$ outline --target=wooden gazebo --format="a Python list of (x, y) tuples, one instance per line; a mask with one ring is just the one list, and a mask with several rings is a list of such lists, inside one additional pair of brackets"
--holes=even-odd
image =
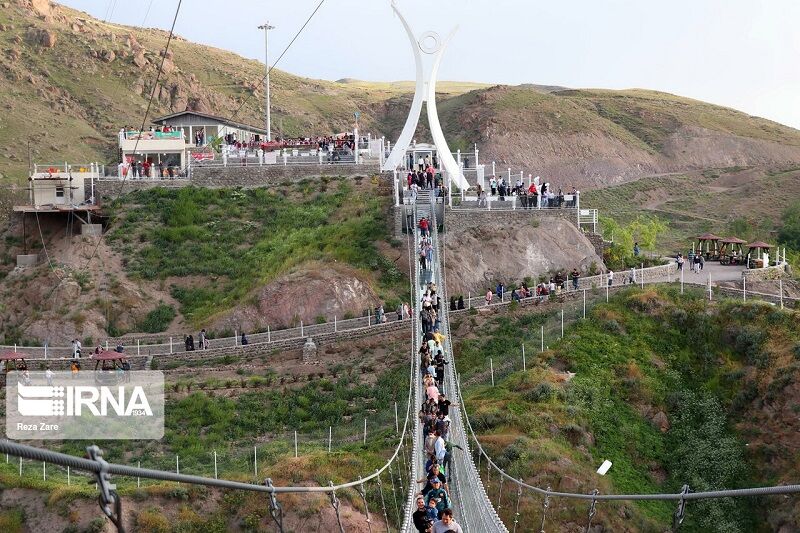
[(7, 373), (11, 370), (27, 370), (27, 365), (22, 352), (8, 351), (0, 353), (0, 361), (2, 361), (4, 365), (5, 371)]
[[(757, 241), (747, 245), (748, 249), (748, 268), (761, 268), (769, 266), (768, 254), (772, 246), (762, 241)], [(767, 261), (764, 260), (764, 254), (767, 254)]]
[(91, 359), (96, 361), (95, 370), (114, 370), (118, 368), (124, 370), (129, 369), (126, 356), (122, 353), (114, 351), (102, 350), (100, 352), (91, 355)]
[(736, 265), (742, 263), (745, 256), (743, 246), (747, 242), (736, 237), (729, 237), (721, 241), (722, 243), (720, 250), (720, 260), (721, 264), (731, 264)]
[(710, 233), (705, 233), (697, 237), (697, 251), (696, 253), (704, 255), (706, 260), (719, 260), (720, 256), (719, 242), (722, 238)]

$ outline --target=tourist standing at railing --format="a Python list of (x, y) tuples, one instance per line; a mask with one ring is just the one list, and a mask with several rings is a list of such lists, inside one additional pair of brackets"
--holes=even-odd
[(206, 330), (202, 329), (199, 335), (199, 348), (205, 350), (207, 347)]
[(636, 282), (636, 269), (635, 267), (631, 267), (629, 274), (628, 281), (629, 284), (635, 284)]
[(573, 288), (575, 290), (577, 290), (579, 285), (580, 272), (576, 269), (573, 269), (570, 276), (572, 280)]
[(458, 310), (462, 310), (465, 309), (463, 297), (463, 295), (460, 295), (458, 299), (458, 305), (457, 303)]
[(493, 295), (491, 289), (488, 289), (485, 297), (485, 301), (487, 306), (488, 306), (492, 303)]
[(502, 282), (498, 282), (496, 289), (498, 298), (502, 299), (500, 300), (502, 301), (504, 296), (505, 288), (505, 287)]
[(613, 270), (609, 269), (607, 276), (607, 284), (610, 288), (613, 284), (614, 274)]
[(497, 181), (495, 177), (496, 176), (491, 176), (490, 179), (490, 184), (491, 196), (495, 196), (497, 192)]
[(528, 208), (530, 209), (536, 207), (538, 202), (538, 193), (537, 189), (536, 184), (532, 182), (528, 189), (528, 193), (529, 197), (528, 200)]

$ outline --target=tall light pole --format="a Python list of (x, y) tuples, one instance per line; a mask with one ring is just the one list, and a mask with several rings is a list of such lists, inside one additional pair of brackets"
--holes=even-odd
[(271, 122), (270, 99), (270, 77), (269, 70), (270, 72), (268, 49), (268, 31), (276, 28), (267, 22), (264, 25), (258, 26), (258, 29), (263, 29), (265, 36), (265, 66), (266, 70), (265, 83), (265, 104), (266, 108), (265, 115), (265, 121), (266, 137), (267, 141), (271, 141)]

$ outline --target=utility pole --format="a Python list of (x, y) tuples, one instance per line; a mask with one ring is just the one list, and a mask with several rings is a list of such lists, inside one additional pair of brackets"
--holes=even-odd
[(270, 99), (270, 70), (268, 48), (268, 31), (276, 28), (267, 22), (264, 25), (258, 26), (258, 29), (263, 29), (265, 36), (265, 67), (266, 71), (265, 82), (265, 120), (266, 140), (271, 142), (271, 122)]

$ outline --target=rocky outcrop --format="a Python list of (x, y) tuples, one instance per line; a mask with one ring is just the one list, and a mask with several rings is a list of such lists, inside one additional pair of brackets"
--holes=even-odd
[(556, 271), (567, 272), (577, 267), (586, 273), (594, 262), (598, 268), (603, 265), (602, 258), (597, 255), (591, 242), (571, 223), (559, 218), (537, 218), (521, 215), (519, 220), (510, 223), (504, 220), (492, 221), (489, 214), (470, 226), (450, 227), (446, 245), (447, 269), (447, 278), (450, 294), (485, 293), (488, 288), (493, 288), (499, 280), (510, 286), (530, 277), (535, 284), (538, 277)]
[(335, 316), (341, 320), (347, 315), (359, 316), (379, 303), (375, 293), (363, 276), (350, 267), (339, 263), (329, 264), (305, 264), (302, 268), (277, 279), (253, 293), (249, 299), (254, 302), (242, 305), (216, 319), (211, 326), (212, 329), (236, 329), (249, 331), (264, 330), (269, 326), (273, 328), (299, 325), (301, 320), (305, 324), (314, 323), (318, 317), (331, 318)]
[(54, 31), (44, 29), (30, 28), (26, 34), (26, 40), (30, 43), (45, 48), (51, 48), (55, 47), (57, 38)]

